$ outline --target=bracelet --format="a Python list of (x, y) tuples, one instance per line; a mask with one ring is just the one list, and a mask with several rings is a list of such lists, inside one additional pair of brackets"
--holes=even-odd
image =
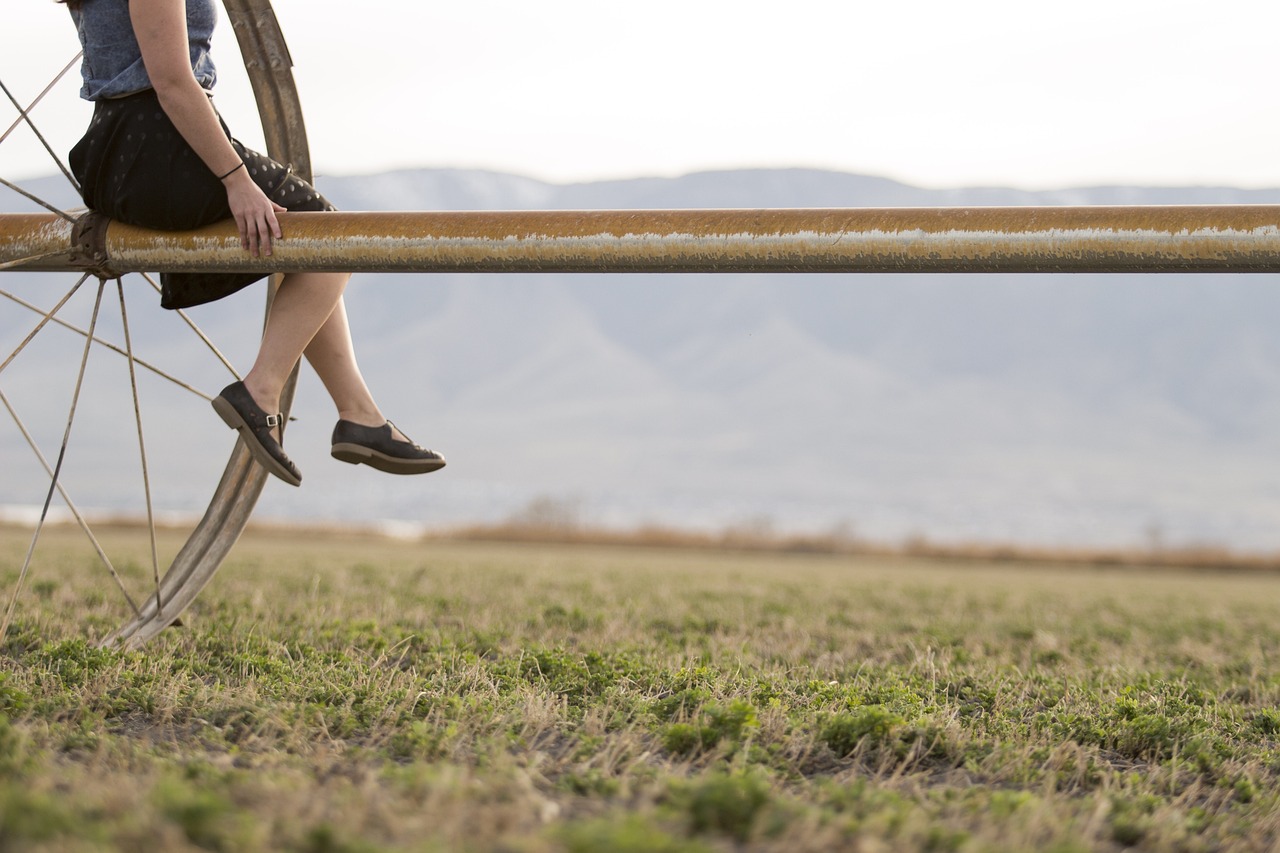
[(221, 181), (228, 177), (235, 172), (241, 168), (246, 166), (245, 162), (241, 161), (238, 165), (224, 174), (218, 177), (218, 180)]

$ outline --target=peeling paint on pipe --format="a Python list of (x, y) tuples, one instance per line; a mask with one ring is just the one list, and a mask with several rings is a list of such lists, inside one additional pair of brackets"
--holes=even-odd
[[(1280, 272), (1280, 206), (1155, 206), (1151, 207), (949, 208), (618, 211), (280, 213), (283, 235), (271, 256), (255, 258), (241, 249), (232, 222), (190, 232), (160, 232), (112, 222), (106, 232), (107, 272), (114, 274), (146, 270), (187, 271), (580, 272)], [(47, 258), (19, 265), (15, 269), (76, 270), (68, 223), (47, 215), (0, 215), (0, 263), (47, 254)]]
[(72, 261), (72, 223), (61, 217), (50, 215), (0, 214), (0, 266), (29, 258), (40, 258), (40, 261), (14, 266), (10, 269), (70, 269)]

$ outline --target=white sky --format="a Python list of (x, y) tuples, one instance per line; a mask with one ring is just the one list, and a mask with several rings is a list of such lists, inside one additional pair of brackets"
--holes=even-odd
[[(755, 166), (812, 166), (881, 175), (927, 186), (995, 184), (1042, 188), (1095, 183), (1280, 185), (1280, 112), (1277, 93), (1280, 4), (1277, 0), (1075, 0), (1071, 2), (915, 0), (788, 0), (649, 0), (639, 4), (594, 0), (471, 0), (449, 4), (419, 0), (275, 0), (293, 56), (317, 173), (370, 173), (398, 167), (482, 167), (565, 181)], [(49, 0), (5, 0), (0, 43), (0, 78), (25, 102), (75, 52), (75, 37), (64, 10)], [(237, 74), (234, 36), (224, 22), (214, 43), (222, 74), (218, 105), (245, 142), (259, 138), (248, 126), (250, 96)], [(86, 114), (69, 82), (41, 112), (61, 149), (75, 141)], [(53, 171), (22, 141), (0, 145), (0, 177), (19, 178)], [(12, 121), (12, 108), (0, 102), (0, 132)]]

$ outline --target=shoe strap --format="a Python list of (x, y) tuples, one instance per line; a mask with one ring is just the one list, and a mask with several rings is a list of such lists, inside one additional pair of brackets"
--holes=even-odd
[[(423, 448), (410, 438), (401, 430), (400, 430), (401, 434), (405, 436), (406, 442), (411, 446), (419, 450), (424, 450), (427, 448)], [(390, 429), (391, 436), (394, 436), (394, 432), (400, 429), (388, 418), (386, 424)]]

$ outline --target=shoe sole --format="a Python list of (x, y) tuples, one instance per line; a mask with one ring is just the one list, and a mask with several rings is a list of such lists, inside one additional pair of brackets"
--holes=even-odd
[(296, 487), (300, 486), (301, 480), (281, 464), (258, 443), (249, 427), (234, 406), (220, 395), (212, 401), (212, 406), (226, 424), (237, 431), (241, 440), (249, 450), (254, 460), (271, 474), (288, 484)]
[(331, 455), (336, 459), (351, 464), (364, 464), (386, 473), (407, 475), (429, 473), (445, 467), (446, 463), (444, 459), (421, 460), (410, 460), (388, 455), (359, 444), (341, 442), (332, 445)]

